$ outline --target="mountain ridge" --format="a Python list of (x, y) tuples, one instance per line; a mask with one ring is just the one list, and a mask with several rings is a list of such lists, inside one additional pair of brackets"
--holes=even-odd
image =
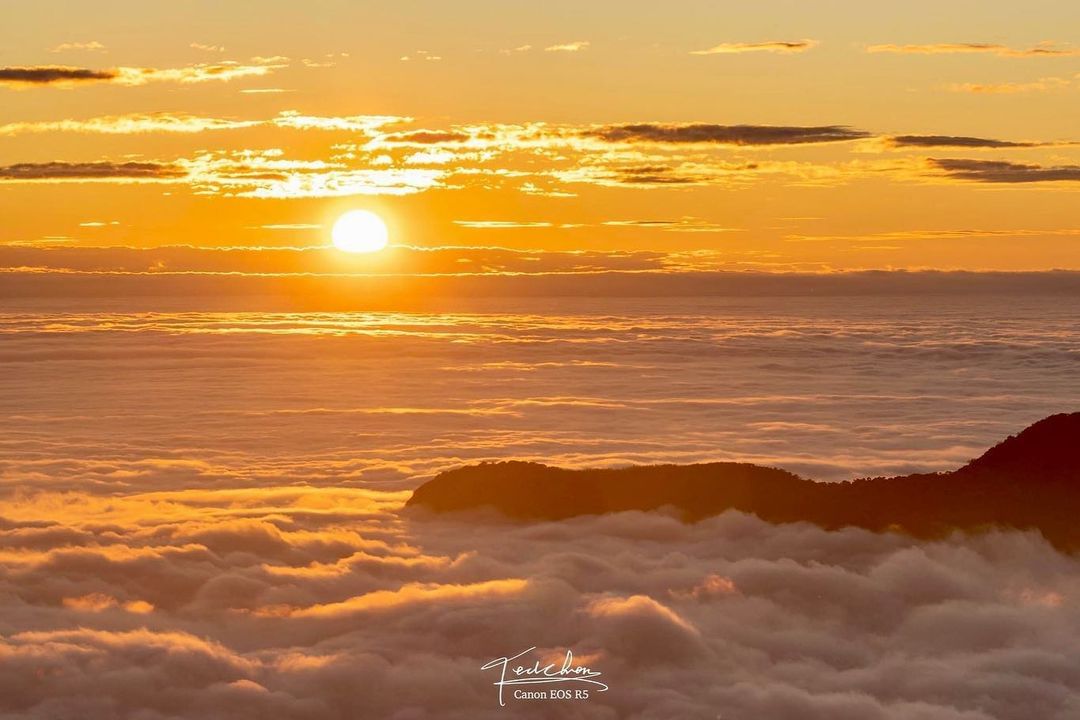
[(521, 461), (490, 462), (449, 470), (418, 487), (406, 505), (439, 513), (472, 510), (490, 506), (512, 519), (524, 520), (558, 520), (572, 517), (633, 510), (650, 511), (672, 506), (689, 523), (732, 509), (747, 512), (774, 523), (807, 521), (829, 529), (854, 526), (875, 531), (896, 530), (924, 538), (940, 537), (955, 530), (978, 531), (997, 527), (1038, 530), (1059, 549), (1080, 550), (1080, 417), (1080, 412), (1050, 415), (1002, 441), (963, 466), (950, 472), (856, 479), (837, 483), (817, 482), (778, 468), (731, 462), (574, 470)]

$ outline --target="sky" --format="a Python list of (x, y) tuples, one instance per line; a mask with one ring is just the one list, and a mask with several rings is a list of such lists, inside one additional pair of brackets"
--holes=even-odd
[[(898, 533), (769, 524), (734, 511), (690, 525), (663, 511), (516, 525), (489, 513), (435, 517), (403, 507), (411, 490), (445, 470), (488, 460), (527, 460), (574, 468), (722, 461), (758, 462), (822, 481), (953, 470), (1041, 417), (1077, 408), (1080, 271), (1080, 2), (846, 1), (211, 0), (8, 3), (0, 16), (0, 708), (3, 718), (284, 719), (569, 717), (890, 720), (1067, 720), (1080, 716), (1080, 561), (1029, 530), (993, 531), (921, 541)], [(533, 646), (545, 661), (571, 650), (611, 686), (585, 704), (501, 706), (485, 662)], [(333, 246), (335, 224), (350, 211), (374, 212), (388, 227), (389, 247), (353, 254)]]
[[(167, 4), (117, 1), (22, 7), (0, 32), (0, 267), (21, 272), (87, 272), (90, 251), (95, 272), (369, 273), (508, 274), (733, 270), (826, 272), (859, 269), (1035, 270), (1080, 268), (1078, 200), (1080, 157), (1075, 121), (1080, 102), (1080, 8), (1074, 2), (912, 2), (894, 6), (853, 2), (546, 2), (265, 2)], [(358, 259), (326, 249), (334, 219), (352, 208), (375, 211), (389, 227), (392, 250)], [(647, 267), (635, 266), (635, 253), (651, 253)], [(222, 255), (201, 248), (258, 249)]]

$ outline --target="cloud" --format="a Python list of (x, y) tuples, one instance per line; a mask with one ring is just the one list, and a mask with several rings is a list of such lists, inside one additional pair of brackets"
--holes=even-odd
[(153, 613), (154, 607), (149, 603), (137, 600), (120, 603), (115, 597), (102, 593), (91, 593), (83, 596), (63, 598), (62, 603), (64, 607), (78, 611), (98, 613), (112, 608), (121, 607), (128, 612), (139, 614)]
[(52, 121), (16, 122), (0, 125), (0, 136), (11, 136), (30, 133), (67, 132), (105, 134), (186, 133), (240, 129), (266, 124), (262, 121), (247, 121), (195, 116), (189, 114), (160, 112), (97, 117), (81, 120), (69, 119)]
[(1008, 141), (965, 136), (933, 135), (900, 135), (887, 138), (888, 143), (896, 147), (960, 147), (983, 148), (1024, 148), (1041, 146), (1041, 143)]
[(259, 226), (259, 229), (276, 230), (312, 230), (321, 229), (325, 226), (319, 224), (305, 223), (287, 223), (283, 224), (268, 224)]
[(472, 138), (472, 134), (456, 131), (414, 130), (387, 134), (380, 138), (379, 143), (390, 145), (414, 145), (421, 146), (435, 144), (441, 144), (464, 143)]
[(102, 134), (191, 133), (242, 129), (261, 126), (269, 126), (288, 129), (351, 132), (375, 135), (383, 126), (406, 122), (409, 118), (389, 116), (312, 116), (293, 111), (282, 111), (272, 119), (244, 120), (199, 116), (183, 113), (158, 112), (154, 113), (141, 113), (80, 119), (28, 122), (17, 122), (0, 125), (0, 137), (30, 133), (69, 132)]
[(953, 92), (961, 92), (977, 94), (1013, 94), (1033, 92), (1046, 92), (1068, 88), (1072, 83), (1070, 79), (1054, 77), (1046, 77), (1037, 81), (1029, 82), (987, 83), (961, 83), (948, 85), (948, 89)]
[[(0, 268), (33, 267), (68, 272), (151, 272), (266, 274), (307, 274), (338, 275), (352, 273), (369, 275), (448, 274), (507, 274), (586, 273), (616, 270), (625, 271), (659, 270), (664, 268), (665, 254), (657, 252), (516, 250), (494, 247), (441, 247), (419, 248), (397, 246), (389, 248), (375, 258), (344, 256), (328, 247), (256, 247), (202, 248), (186, 246), (167, 246), (152, 248), (113, 247), (86, 247), (46, 248), (8, 245), (0, 247)], [(304, 224), (267, 225), (256, 230), (303, 233), (303, 239), (312, 239), (310, 232), (322, 226)], [(469, 227), (530, 227), (522, 224), (493, 225), (480, 224)]]
[(95, 70), (63, 66), (38, 66), (34, 67), (0, 67), (0, 85), (16, 86), (21, 85), (34, 85), (65, 84), (89, 82), (114, 81), (118, 76), (118, 72), (110, 70)]
[(128, 86), (138, 86), (156, 82), (174, 82), (184, 84), (191, 84), (218, 81), (227, 82), (238, 78), (266, 76), (277, 70), (287, 66), (287, 58), (270, 57), (266, 58), (253, 58), (247, 64), (233, 61), (194, 64), (178, 68), (121, 67), (99, 70), (61, 66), (11, 67), (0, 68), (0, 85), (6, 85), (10, 87), (54, 85), (62, 86), (80, 83), (105, 82)]
[(553, 223), (545, 221), (501, 221), (485, 220), (481, 221), (473, 220), (453, 220), (454, 224), (467, 228), (474, 229), (508, 229), (531, 228), (549, 228), (553, 227)]
[(181, 162), (189, 172), (188, 180), (195, 193), (257, 198), (318, 198), (363, 195), (410, 195), (445, 186), (448, 170), (428, 168), (389, 168), (351, 167), (339, 162), (282, 159), (277, 152), (242, 152), (204, 155)]
[[(89, 717), (100, 715), (188, 718), (443, 717), (455, 720), (550, 717), (553, 706), (508, 698), (502, 709), (485, 662), (537, 646), (537, 658), (562, 658), (569, 649), (611, 689), (577, 705), (600, 717), (687, 718), (835, 718), (889, 720), (1026, 720), (1035, 706), (1047, 720), (1073, 717), (1080, 709), (1080, 683), (1074, 670), (1079, 561), (1057, 552), (1033, 533), (997, 532), (925, 543), (896, 535), (766, 523), (735, 511), (694, 525), (660, 514), (629, 513), (531, 525), (468, 519), (418, 518), (399, 512), (402, 493), (264, 485), (220, 491), (192, 489), (160, 493), (24, 492), (7, 504), (0, 532), (0, 603), (6, 626), (0, 641), (7, 713), (19, 717)], [(346, 572), (303, 572), (342, 562)]]
[(219, 53), (225, 52), (226, 48), (220, 45), (204, 44), (205, 43), (192, 42), (188, 47), (206, 52)]
[(916, 240), (961, 240), (971, 238), (993, 238), (998, 237), (1011, 238), (1048, 237), (1080, 237), (1080, 228), (1003, 228), (999, 229), (979, 228), (960, 228), (958, 229), (922, 229), (878, 232), (862, 234), (842, 235), (801, 235), (795, 234), (785, 236), (785, 240), (793, 242), (820, 242), (829, 241), (898, 242)]
[(941, 171), (949, 178), (972, 181), (983, 183), (999, 183), (1003, 184), (1070, 181), (1080, 181), (1080, 166), (1065, 165), (1061, 166), (1045, 166), (1001, 161), (958, 159), (929, 159), (931, 166)]
[(1080, 56), (1080, 48), (1059, 47), (1051, 43), (1044, 43), (1028, 48), (1013, 48), (999, 44), (985, 43), (931, 43), (929, 44), (881, 44), (867, 46), (866, 51), (870, 53), (931, 54), (952, 54), (985, 53), (1002, 57), (1019, 58), (1046, 57), (1069, 57)]
[(202, 63), (176, 68), (143, 68), (121, 67), (116, 69), (114, 82), (121, 85), (136, 86), (157, 82), (174, 82), (182, 84), (193, 84), (209, 82), (228, 82), (239, 78), (267, 76), (277, 70), (287, 66), (287, 58), (256, 58), (250, 63), (243, 63), (232, 61), (222, 61), (215, 63)]
[(62, 181), (127, 180), (176, 180), (187, 175), (184, 169), (176, 165), (152, 162), (138, 162), (132, 161), (123, 163), (103, 162), (88, 162), (78, 163), (68, 162), (20, 163), (0, 167), (0, 181)]
[(49, 52), (58, 53), (72, 51), (103, 52), (107, 50), (106, 46), (99, 42), (95, 41), (90, 41), (86, 42), (69, 42), (60, 44), (50, 49)]
[[(437, 62), (444, 59), (440, 56), (433, 54), (426, 50), (418, 50), (414, 52), (418, 58), (427, 61), (432, 61)], [(407, 61), (411, 60), (411, 56), (400, 56), (400, 61)]]
[(300, 608), (286, 607), (270, 607), (257, 610), (256, 614), (272, 617), (294, 617), (331, 618), (387, 609), (415, 603), (430, 603), (443, 606), (457, 600), (466, 600), (478, 598), (494, 598), (517, 595), (528, 587), (528, 581), (520, 578), (507, 578), (462, 585), (456, 584), (443, 585), (432, 583), (410, 583), (394, 591), (382, 590), (368, 593), (338, 602)]
[(804, 39), (795, 41), (729, 42), (720, 44), (704, 50), (691, 51), (691, 55), (736, 54), (758, 52), (779, 53), (784, 54), (801, 53), (816, 47), (819, 43), (815, 40)]
[(609, 142), (678, 143), (710, 143), (730, 145), (785, 145), (849, 141), (869, 137), (869, 133), (844, 126), (771, 126), (747, 125), (681, 124), (643, 123), (601, 126), (582, 131), (583, 136), (596, 138)]
[(610, 220), (597, 223), (555, 223), (548, 221), (473, 221), (455, 220), (453, 224), (472, 229), (499, 229), (544, 228), (575, 229), (589, 227), (627, 227), (639, 229), (655, 229), (670, 232), (702, 233), (709, 232), (732, 232), (740, 229), (727, 227), (691, 216), (687, 216), (677, 220)]
[[(925, 176), (925, 161), (918, 159), (822, 159), (806, 154), (805, 146), (873, 139), (874, 143), (856, 144), (855, 149), (952, 147), (1000, 149), (1072, 144), (1068, 142), (1023, 142), (950, 135), (875, 136), (866, 131), (840, 125), (808, 126), (728, 125), (705, 123), (628, 123), (599, 125), (527, 123), (519, 124), (481, 123), (415, 128), (411, 117), (383, 115), (321, 116), (286, 110), (273, 117), (252, 119), (200, 116), (181, 113), (149, 113), (0, 124), (0, 136), (60, 132), (124, 135), (144, 133), (190, 134), (264, 128), (272, 130), (327, 133), (331, 140), (321, 152), (291, 156), (278, 147), (201, 151), (193, 156), (158, 159), (158, 164), (182, 167), (184, 183), (192, 193), (228, 197), (269, 198), (323, 198), (359, 195), (411, 195), (439, 189), (494, 188), (550, 197), (573, 197), (573, 185), (672, 190), (711, 186), (738, 188), (763, 183), (833, 186), (868, 177), (917, 178)], [(732, 154), (731, 148), (784, 149), (757, 160)], [(712, 232), (717, 227), (679, 223), (684, 232)], [(284, 137), (281, 145), (295, 147), (294, 138)]]
[(616, 183), (647, 185), (687, 185), (698, 184), (699, 179), (690, 174), (678, 172), (675, 167), (660, 165), (626, 166), (615, 173), (613, 177)]
[(667, 232), (704, 233), (725, 232), (737, 232), (743, 229), (729, 227), (692, 216), (687, 216), (676, 220), (612, 220), (604, 221), (601, 225), (617, 227), (652, 228)]
[(373, 134), (384, 126), (410, 122), (411, 118), (397, 116), (375, 115), (341, 116), (316, 116), (308, 115), (295, 111), (283, 111), (269, 123), (279, 127), (303, 130), (315, 129), (329, 131), (359, 132), (369, 134)]
[(196, 193), (242, 197), (268, 198), (333, 197), (357, 195), (404, 195), (418, 193), (443, 185), (448, 170), (423, 168), (388, 168), (350, 167), (342, 163), (317, 160), (295, 160), (283, 158), (280, 150), (207, 153), (191, 158), (183, 158), (170, 162), (107, 162), (77, 163), (73, 162), (21, 163), (0, 168), (0, 180), (14, 181), (113, 180), (137, 181), (144, 180), (168, 180), (183, 181)]
[(578, 52), (587, 49), (590, 45), (590, 41), (576, 41), (567, 43), (548, 46), (544, 48), (545, 52)]

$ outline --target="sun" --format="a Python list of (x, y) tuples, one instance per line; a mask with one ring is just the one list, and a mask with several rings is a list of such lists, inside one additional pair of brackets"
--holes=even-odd
[(340, 250), (352, 253), (369, 253), (381, 250), (388, 245), (388, 230), (382, 219), (375, 213), (365, 210), (353, 210), (342, 214), (334, 224), (331, 235), (333, 245)]

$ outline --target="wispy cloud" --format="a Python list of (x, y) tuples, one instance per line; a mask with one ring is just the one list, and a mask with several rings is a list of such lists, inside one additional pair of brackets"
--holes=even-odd
[(186, 171), (178, 165), (153, 162), (126, 162), (122, 163), (98, 162), (73, 163), (68, 162), (49, 162), (45, 163), (19, 163), (0, 167), (0, 181), (84, 181), (107, 180), (173, 180), (186, 176)]
[(69, 119), (53, 121), (27, 122), (17, 122), (0, 125), (0, 136), (9, 136), (32, 133), (63, 132), (106, 134), (179, 133), (194, 133), (217, 130), (227, 130), (251, 127), (265, 123), (261, 121), (232, 120), (171, 113), (150, 113), (113, 116), (106, 116), (81, 120)]
[(1000, 57), (1021, 58), (1048, 57), (1065, 57), (1080, 56), (1080, 48), (1063, 47), (1050, 43), (1044, 43), (1028, 48), (1014, 48), (1000, 44), (986, 43), (932, 43), (928, 44), (881, 44), (866, 46), (866, 52), (873, 53), (925, 54), (950, 54), (983, 53), (995, 55)]
[(1074, 181), (1080, 181), (1080, 165), (1047, 166), (1000, 161), (961, 159), (930, 159), (930, 164), (936, 169), (941, 171), (950, 178), (977, 182), (999, 184)]
[(109, 70), (97, 70), (64, 66), (38, 66), (28, 67), (0, 67), (0, 85), (16, 86), (21, 85), (30, 85), (69, 84), (76, 83), (110, 81), (116, 79), (117, 72)]
[(544, 221), (504, 221), (482, 220), (454, 220), (453, 223), (462, 227), (473, 229), (511, 229), (534, 228), (549, 228), (553, 227), (553, 223)]
[(130, 86), (137, 86), (157, 82), (171, 82), (189, 84), (219, 81), (225, 82), (240, 78), (265, 76), (287, 66), (288, 58), (278, 57), (254, 58), (246, 63), (223, 61), (215, 63), (200, 63), (177, 68), (120, 67), (101, 70), (63, 66), (0, 67), (0, 84), (12, 87), (27, 87), (52, 85), (61, 86), (83, 83), (102, 82)]
[[(430, 61), (436, 62), (443, 60), (442, 56), (437, 55), (425, 50), (417, 50), (414, 54), (417, 60)], [(413, 56), (405, 55), (400, 57), (400, 61), (409, 61), (413, 59)]]
[(52, 121), (18, 122), (0, 125), (0, 136), (10, 136), (31, 133), (68, 132), (102, 134), (189, 133), (243, 129), (260, 126), (270, 126), (287, 129), (356, 132), (372, 134), (382, 126), (403, 122), (409, 119), (392, 116), (318, 116), (306, 115), (293, 111), (283, 111), (272, 119), (244, 120), (209, 117), (167, 112), (106, 116), (84, 119), (68, 119)]
[(258, 229), (271, 230), (291, 231), (306, 230), (316, 230), (324, 228), (321, 224), (303, 223), (285, 223), (283, 224), (269, 224), (258, 226)]
[(498, 50), (500, 54), (508, 55), (516, 53), (522, 53), (527, 52), (533, 49), (533, 47), (530, 43), (516, 47)]
[(381, 143), (391, 145), (414, 145), (419, 146), (464, 143), (471, 139), (472, 135), (466, 132), (453, 130), (449, 131), (416, 130), (386, 134), (380, 139)]
[(1068, 88), (1072, 83), (1069, 79), (1057, 77), (1046, 77), (1035, 81), (1027, 82), (981, 83), (955, 83), (948, 86), (949, 91), (979, 94), (1011, 94), (1041, 92), (1048, 92)]
[(998, 229), (980, 228), (923, 229), (871, 232), (860, 234), (831, 234), (819, 235), (791, 234), (784, 237), (787, 242), (894, 242), (932, 240), (960, 240), (984, 238), (1074, 237), (1080, 239), (1080, 228), (1004, 228)]
[(206, 52), (219, 53), (225, 52), (225, 47), (218, 45), (207, 44), (196, 42), (192, 42), (188, 47)]
[(267, 76), (276, 70), (287, 66), (287, 57), (256, 58), (247, 63), (231, 61), (223, 61), (215, 63), (201, 63), (178, 68), (134, 68), (122, 67), (117, 69), (115, 82), (125, 85), (141, 85), (154, 82), (175, 82), (183, 84), (191, 84), (218, 81), (227, 82), (238, 78)]
[(1042, 143), (1010, 141), (964, 136), (930, 135), (901, 135), (888, 138), (887, 142), (891, 145), (897, 147), (959, 147), (982, 148), (1029, 148), (1043, 145)]
[(740, 232), (742, 228), (735, 228), (715, 223), (698, 217), (688, 216), (674, 220), (612, 220), (604, 221), (601, 225), (613, 227), (630, 227), (642, 229), (655, 229), (667, 232), (702, 233), (733, 232)]
[(376, 115), (336, 116), (322, 116), (308, 115), (295, 111), (283, 111), (274, 119), (270, 121), (274, 126), (302, 130), (317, 130), (371, 133), (387, 125), (391, 125), (410, 121), (412, 119), (398, 116)]
[[(355, 263), (314, 243), (306, 247), (265, 247), (244, 246), (213, 248), (184, 246), (134, 247), (55, 246), (62, 239), (53, 237), (48, 243), (26, 244), (0, 244), (0, 271), (34, 268), (58, 272), (93, 273), (220, 273), (262, 275), (334, 275), (356, 273), (371, 275), (535, 274), (622, 271), (663, 271), (670, 257), (662, 252), (522, 250), (488, 246), (447, 246), (425, 247), (391, 246), (377, 258), (357, 258)], [(287, 224), (247, 228), (254, 231), (303, 233), (304, 239), (317, 239), (321, 225)]]
[(747, 125), (678, 124), (644, 123), (602, 126), (583, 131), (583, 135), (611, 142), (688, 143), (710, 143), (732, 145), (788, 145), (847, 141), (869, 137), (870, 133), (839, 125), (823, 126), (769, 126)]
[(817, 46), (819, 41), (808, 39), (792, 41), (731, 42), (719, 44), (704, 50), (691, 51), (690, 54), (697, 55), (734, 54), (762, 52), (788, 54), (805, 52)]
[(88, 42), (70, 42), (62, 43), (49, 49), (50, 53), (59, 53), (72, 51), (103, 52), (107, 50), (106, 46), (97, 41), (90, 41)]
[(373, 168), (366, 164), (360, 166), (334, 161), (290, 159), (282, 156), (281, 150), (245, 151), (208, 153), (178, 162), (189, 171), (188, 181), (195, 193), (258, 198), (320, 198), (365, 195), (409, 195), (444, 186), (449, 173), (447, 169), (397, 167)]
[(547, 52), (578, 52), (587, 49), (590, 45), (590, 41), (576, 41), (567, 43), (548, 46), (543, 49)]

